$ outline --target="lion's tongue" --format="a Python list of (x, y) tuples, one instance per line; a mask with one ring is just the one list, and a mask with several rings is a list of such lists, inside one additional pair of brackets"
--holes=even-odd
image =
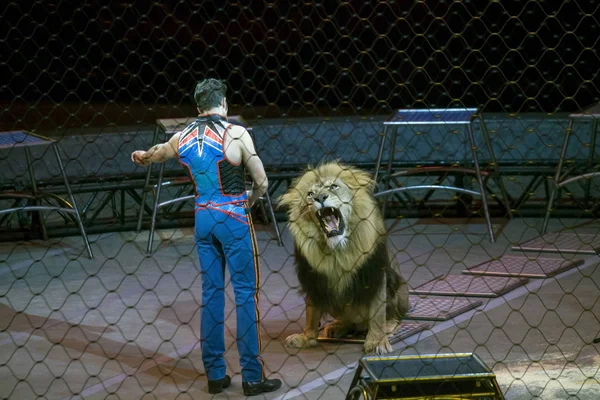
[(326, 222), (330, 230), (336, 230), (337, 228), (337, 220), (335, 217), (331, 216), (326, 218)]

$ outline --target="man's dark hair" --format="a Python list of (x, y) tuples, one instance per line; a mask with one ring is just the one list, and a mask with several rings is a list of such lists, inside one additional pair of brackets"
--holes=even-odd
[(227, 88), (225, 82), (214, 78), (209, 78), (199, 82), (196, 86), (194, 93), (194, 99), (199, 110), (202, 111), (206, 111), (212, 108), (220, 106), (223, 99), (226, 95)]

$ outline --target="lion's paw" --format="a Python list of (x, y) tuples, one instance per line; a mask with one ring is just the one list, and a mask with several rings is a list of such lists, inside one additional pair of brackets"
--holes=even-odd
[(290, 335), (286, 338), (286, 346), (293, 348), (298, 348), (313, 347), (317, 345), (317, 341), (316, 338), (310, 338), (303, 333), (298, 334), (294, 334)]
[(325, 337), (330, 338), (341, 338), (347, 336), (351, 331), (350, 326), (339, 321), (335, 321), (325, 326), (323, 332)]
[(376, 338), (371, 338), (367, 337), (364, 343), (364, 351), (366, 354), (381, 355), (389, 353), (393, 351), (392, 346), (387, 336), (382, 336), (384, 337), (380, 339)]

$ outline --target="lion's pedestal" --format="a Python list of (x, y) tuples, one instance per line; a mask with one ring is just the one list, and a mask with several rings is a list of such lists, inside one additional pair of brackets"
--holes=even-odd
[(348, 393), (346, 400), (366, 399), (370, 400), (379, 399), (470, 399), (491, 400), (504, 399), (493, 372), (473, 353), (462, 353), (460, 354), (419, 355), (407, 356), (366, 356), (361, 359)]
[[(429, 329), (430, 325), (422, 322), (408, 321), (403, 321), (398, 329), (388, 336), (389, 341), (392, 345), (401, 341), (424, 330)], [(366, 336), (364, 333), (360, 334), (356, 334), (339, 338), (329, 338), (320, 333), (320, 334), (317, 340), (321, 342), (363, 344), (365, 340)]]

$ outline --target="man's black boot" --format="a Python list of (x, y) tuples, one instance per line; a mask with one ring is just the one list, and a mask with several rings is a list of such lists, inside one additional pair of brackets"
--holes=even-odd
[(251, 382), (242, 382), (244, 396), (253, 396), (275, 391), (279, 389), (282, 384), (281, 380), (277, 379), (264, 379), (263, 381)]
[(222, 389), (228, 388), (231, 384), (231, 377), (227, 374), (223, 379), (215, 380), (208, 380), (208, 390), (210, 394), (215, 394), (220, 393), (224, 390)]

